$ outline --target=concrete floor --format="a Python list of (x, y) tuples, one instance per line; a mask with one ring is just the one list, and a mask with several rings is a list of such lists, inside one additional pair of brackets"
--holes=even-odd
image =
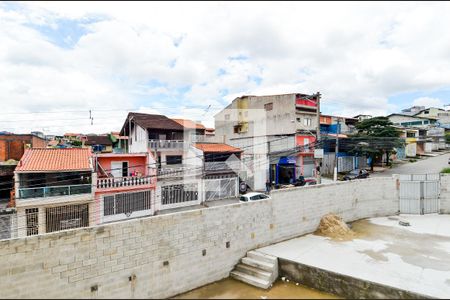
[(398, 217), (384, 218), (376, 218), (354, 222), (351, 227), (356, 233), (356, 237), (349, 241), (339, 241), (311, 234), (262, 248), (257, 250), (265, 253), (307, 265), (350, 276), (437, 298), (447, 298), (450, 294), (450, 215), (405, 216), (399, 218), (409, 221), (412, 226), (406, 227), (398, 225)]

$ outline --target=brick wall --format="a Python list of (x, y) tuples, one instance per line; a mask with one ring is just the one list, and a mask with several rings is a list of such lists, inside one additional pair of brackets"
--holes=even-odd
[[(73, 298), (164, 298), (178, 294), (226, 277), (246, 251), (313, 231), (317, 226), (322, 215), (331, 212), (340, 214), (348, 221), (374, 216), (392, 215), (398, 211), (398, 192), (395, 180), (391, 178), (373, 178), (364, 180), (272, 191), (272, 199), (249, 203), (242, 203), (119, 222), (98, 227), (66, 231), (12, 240), (0, 241), (0, 288), (3, 298), (64, 298), (69, 295)], [(230, 248), (226, 248), (226, 242), (230, 242)], [(206, 255), (201, 254), (206, 249)]]
[(26, 144), (30, 144), (33, 148), (39, 148), (46, 147), (46, 143), (44, 139), (31, 135), (0, 135), (0, 161), (6, 161), (10, 159), (20, 160), (24, 152), (25, 146)]

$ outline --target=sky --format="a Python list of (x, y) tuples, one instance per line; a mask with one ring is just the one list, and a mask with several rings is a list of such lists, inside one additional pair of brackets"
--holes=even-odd
[(213, 116), (238, 96), (322, 92), (322, 113), (349, 116), (360, 114), (385, 115), (415, 105), (441, 107), (450, 102), (450, 2), (378, 2), (374, 3), (334, 2), (231, 2), (169, 2), (53, 2), (0, 2), (0, 130), (22, 133), (42, 131), (47, 134), (61, 134), (65, 132), (101, 133), (120, 130), (128, 111), (134, 111), (164, 114), (170, 117), (182, 117), (200, 121), (208, 127), (214, 127)]

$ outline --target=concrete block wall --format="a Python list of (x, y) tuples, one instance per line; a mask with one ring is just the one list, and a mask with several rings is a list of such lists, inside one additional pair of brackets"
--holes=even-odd
[(446, 174), (441, 174), (441, 178), (440, 189), (441, 189), (440, 194), (440, 213), (450, 214), (450, 175)]
[[(227, 277), (238, 261), (249, 250), (314, 231), (322, 215), (331, 212), (340, 214), (348, 221), (366, 217), (395, 214), (398, 209), (398, 201), (395, 178), (374, 178), (365, 180), (272, 191), (272, 200), (263, 200), (251, 203), (242, 203), (182, 212), (114, 223), (91, 228), (79, 229), (4, 241), (0, 241), (0, 280), (1, 298), (65, 298), (69, 295), (74, 298), (166, 298)], [(230, 248), (225, 246), (230, 241)]]

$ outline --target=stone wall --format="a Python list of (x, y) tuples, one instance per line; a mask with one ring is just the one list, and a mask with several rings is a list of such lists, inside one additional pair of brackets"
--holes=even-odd
[(181, 293), (226, 277), (246, 251), (313, 231), (317, 226), (322, 215), (332, 212), (342, 215), (346, 221), (375, 216), (393, 215), (398, 211), (398, 192), (395, 178), (373, 178), (362, 180), (273, 191), (271, 200), (235, 204), (125, 221), (91, 228), (71, 230), (5, 241), (0, 241), (0, 280), (1, 298), (165, 298)]

